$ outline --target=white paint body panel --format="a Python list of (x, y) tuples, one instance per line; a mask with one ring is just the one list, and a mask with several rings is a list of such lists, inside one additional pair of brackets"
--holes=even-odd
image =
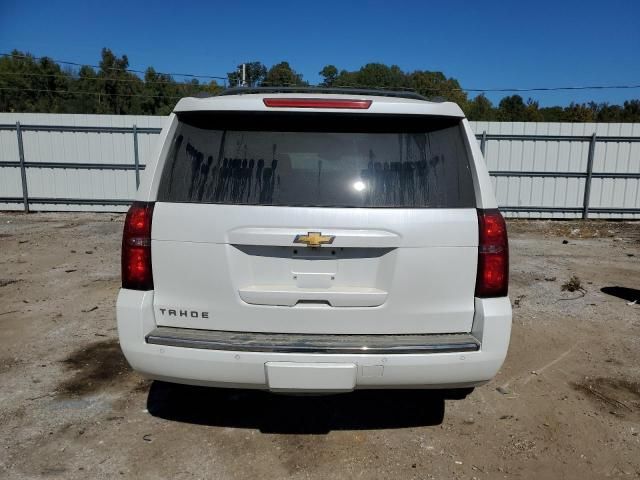
[[(297, 207), (174, 203), (156, 202), (154, 210), (151, 247), (155, 290), (151, 292), (121, 291), (117, 302), (118, 326), (123, 351), (134, 368), (151, 378), (192, 384), (271, 389), (281, 391), (344, 391), (356, 388), (438, 388), (479, 385), (493, 377), (507, 354), (512, 310), (508, 298), (474, 299), (478, 243), (478, 226), (476, 209), (416, 208), (412, 209)], [(301, 354), (219, 351), (147, 344), (144, 337), (157, 326), (211, 330), (311, 334), (416, 334), (473, 333), (482, 344), (478, 352), (380, 355)], [(347, 97), (374, 99), (371, 109), (360, 113), (406, 113), (463, 117), (455, 104), (351, 95)], [(460, 125), (467, 143), (477, 207), (494, 209), (496, 205), (486, 167), (467, 121)], [(275, 94), (181, 100), (175, 110), (266, 110), (261, 98)], [(139, 191), (138, 200), (155, 201), (169, 141), (164, 143), (156, 163), (151, 165)], [(332, 244), (313, 249), (292, 243), (296, 235), (316, 232), (335, 237)], [(163, 136), (171, 138), (178, 122), (174, 114)]]
[[(145, 343), (145, 336), (156, 327), (153, 305), (153, 292), (142, 292), (122, 289), (119, 294), (117, 304), (118, 329), (121, 347), (128, 361), (134, 369), (148, 378), (185, 384), (239, 388), (268, 389), (265, 366), (268, 362), (325, 363), (355, 364), (357, 369), (354, 389), (389, 388), (455, 388), (481, 385), (494, 377), (503, 363), (508, 349), (511, 327), (511, 306), (508, 298), (476, 299), (472, 334), (482, 342), (478, 352), (392, 355), (377, 355), (293, 354), (221, 351), (162, 346)], [(301, 383), (296, 391), (317, 391), (317, 389)]]
[[(370, 334), (379, 333), (450, 333), (470, 331), (474, 312), (473, 296), (477, 261), (477, 215), (475, 209), (381, 209), (277, 207), (156, 203), (152, 234), (153, 265), (156, 294), (154, 300), (158, 325), (187, 328), (257, 332)], [(336, 237), (333, 244), (316, 249), (291, 244), (295, 235), (316, 230)], [(209, 312), (208, 319), (162, 314), (161, 309), (189, 309)]]

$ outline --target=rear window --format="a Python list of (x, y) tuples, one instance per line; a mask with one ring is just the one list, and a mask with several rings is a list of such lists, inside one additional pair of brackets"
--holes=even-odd
[(460, 119), (447, 117), (407, 116), (361, 114), (275, 113), (192, 112), (179, 115), (179, 121), (162, 174), (158, 196), (158, 201), (247, 205), (346, 207), (429, 208), (461, 208), (476, 207), (468, 157), (460, 126)]

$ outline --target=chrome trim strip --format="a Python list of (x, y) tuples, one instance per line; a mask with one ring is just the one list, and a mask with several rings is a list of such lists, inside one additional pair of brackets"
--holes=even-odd
[(409, 334), (341, 335), (319, 334), (291, 334), (247, 332), (214, 331), (168, 327), (158, 327), (146, 336), (146, 343), (156, 345), (213, 350), (280, 353), (364, 354), (414, 354), (468, 352), (480, 350), (480, 342), (470, 334)]

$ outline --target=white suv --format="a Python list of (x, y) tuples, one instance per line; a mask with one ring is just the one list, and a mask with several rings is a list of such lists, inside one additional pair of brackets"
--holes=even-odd
[(156, 161), (150, 163), (125, 223), (122, 258), (122, 285), (116, 307), (121, 348), (132, 367), (149, 378), (187, 384), (264, 389), (285, 392), (339, 392), (365, 388), (447, 388), (464, 392), (493, 378), (504, 361), (509, 343), (512, 313), (508, 296), (508, 249), (505, 223), (497, 207), (487, 169), (469, 124), (457, 104), (430, 102), (415, 94), (369, 91), (258, 89), (235, 89), (211, 98), (182, 98), (161, 135), (162, 148)]

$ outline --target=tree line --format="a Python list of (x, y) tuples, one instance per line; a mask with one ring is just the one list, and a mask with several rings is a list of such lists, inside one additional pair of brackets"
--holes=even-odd
[[(147, 68), (143, 75), (130, 71), (128, 56), (116, 56), (110, 49), (103, 48), (98, 66), (63, 67), (49, 57), (37, 58), (29, 54), (15, 50), (9, 55), (0, 57), (0, 111), (9, 112), (164, 115), (171, 112), (179, 98), (201, 94), (217, 94), (227, 86), (238, 86), (242, 81), (240, 68), (228, 73), (225, 79), (201, 81), (196, 78), (185, 81), (175, 80), (172, 75), (158, 72), (152, 67)], [(526, 100), (519, 95), (504, 96), (496, 106), (483, 94), (470, 98), (455, 78), (445, 76), (442, 72), (420, 70), (405, 72), (396, 65), (369, 63), (354, 71), (340, 70), (334, 65), (326, 65), (319, 73), (323, 80), (319, 86), (354, 88), (378, 88), (415, 91), (429, 99), (442, 99), (458, 103), (470, 120), (501, 121), (589, 122), (640, 122), (640, 99), (630, 99), (621, 105), (605, 103), (572, 103), (567, 106), (540, 107), (538, 102), (530, 98)], [(250, 87), (263, 86), (308, 86), (308, 82), (286, 61), (268, 67), (260, 61), (245, 63), (245, 85)]]

